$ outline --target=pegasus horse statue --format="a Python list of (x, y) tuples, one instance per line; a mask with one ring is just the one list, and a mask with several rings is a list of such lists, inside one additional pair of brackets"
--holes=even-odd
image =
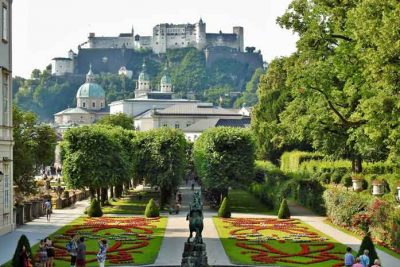
[(190, 207), (186, 220), (189, 220), (189, 225), (190, 235), (187, 241), (190, 244), (190, 240), (193, 236), (193, 232), (197, 233), (196, 234), (194, 239), (194, 243), (197, 243), (202, 244), (203, 242), (202, 238), (203, 224), (203, 208), (201, 199), (201, 195), (200, 191), (196, 191), (193, 196), (193, 199), (191, 205), (190, 203)]

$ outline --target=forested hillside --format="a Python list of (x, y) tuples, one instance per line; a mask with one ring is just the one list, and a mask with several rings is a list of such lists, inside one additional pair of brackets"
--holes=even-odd
[[(142, 53), (138, 55), (146, 59), (147, 71), (150, 75), (153, 88), (157, 89), (159, 81), (164, 73), (164, 68), (168, 64), (174, 87), (174, 91), (178, 97), (187, 97), (188, 93), (193, 93), (197, 99), (213, 102), (218, 105), (222, 96), (222, 105), (229, 107), (234, 106), (236, 99), (228, 93), (246, 90), (245, 97), (238, 100), (238, 104), (254, 104), (256, 100), (255, 88), (262, 70), (257, 71), (248, 65), (232, 59), (223, 59), (215, 60), (210, 66), (206, 66), (204, 53), (194, 49), (170, 50), (164, 55), (155, 55), (148, 53)], [(30, 79), (25, 79), (18, 77), (14, 78), (14, 103), (24, 110), (32, 111), (38, 114), (40, 121), (52, 121), (54, 113), (75, 105), (75, 95), (79, 87), (85, 80), (85, 75), (73, 75), (62, 77), (55, 77), (51, 75), (51, 65), (44, 70), (33, 70)], [(132, 63), (134, 74), (132, 79), (115, 74), (102, 73), (98, 75), (97, 82), (102, 85), (106, 93), (107, 103), (120, 99), (133, 97), (136, 79), (141, 69), (142, 59)]]

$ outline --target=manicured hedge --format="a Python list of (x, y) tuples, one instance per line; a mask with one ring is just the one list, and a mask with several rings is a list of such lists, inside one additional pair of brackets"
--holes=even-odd
[(323, 156), (317, 153), (298, 151), (294, 151), (290, 152), (285, 152), (281, 157), (281, 170), (285, 172), (296, 172), (300, 170), (300, 166), (304, 161), (308, 161), (312, 160), (321, 159), (323, 158)]

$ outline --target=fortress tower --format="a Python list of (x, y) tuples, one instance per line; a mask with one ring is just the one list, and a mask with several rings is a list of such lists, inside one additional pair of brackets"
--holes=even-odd
[(237, 35), (237, 40), (239, 44), (239, 50), (240, 52), (244, 52), (244, 31), (243, 27), (237, 26), (235, 27), (233, 27), (233, 33)]
[(200, 19), (198, 23), (196, 23), (196, 46), (198, 50), (203, 50), (206, 46), (207, 42), (206, 35), (206, 22), (205, 24), (201, 18)]
[(162, 93), (171, 93), (172, 91), (172, 81), (170, 76), (169, 75), (168, 71), (168, 67), (165, 67), (164, 72), (164, 74), (162, 78), (161, 79), (160, 85), (160, 89)]

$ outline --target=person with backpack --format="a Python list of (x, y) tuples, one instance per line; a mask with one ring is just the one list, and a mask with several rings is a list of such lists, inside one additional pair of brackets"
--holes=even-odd
[(364, 250), (364, 254), (359, 257), (360, 259), (360, 263), (361, 263), (363, 267), (370, 267), (370, 260), (368, 254), (369, 254), (369, 250), (365, 249), (367, 250)]
[(77, 249), (77, 267), (85, 267), (86, 263), (86, 248), (85, 241), (84, 237), (80, 237)]
[(66, 247), (67, 248), (67, 252), (70, 254), (71, 258), (70, 264), (71, 262), (71, 267), (75, 267), (76, 266), (77, 256), (77, 251), (78, 247), (77, 242), (77, 236), (72, 234), (71, 239), (67, 244)]
[(105, 265), (106, 258), (107, 246), (107, 240), (105, 239), (101, 239), (99, 242), (99, 251), (97, 255), (97, 259), (99, 264), (99, 267), (104, 267)]

